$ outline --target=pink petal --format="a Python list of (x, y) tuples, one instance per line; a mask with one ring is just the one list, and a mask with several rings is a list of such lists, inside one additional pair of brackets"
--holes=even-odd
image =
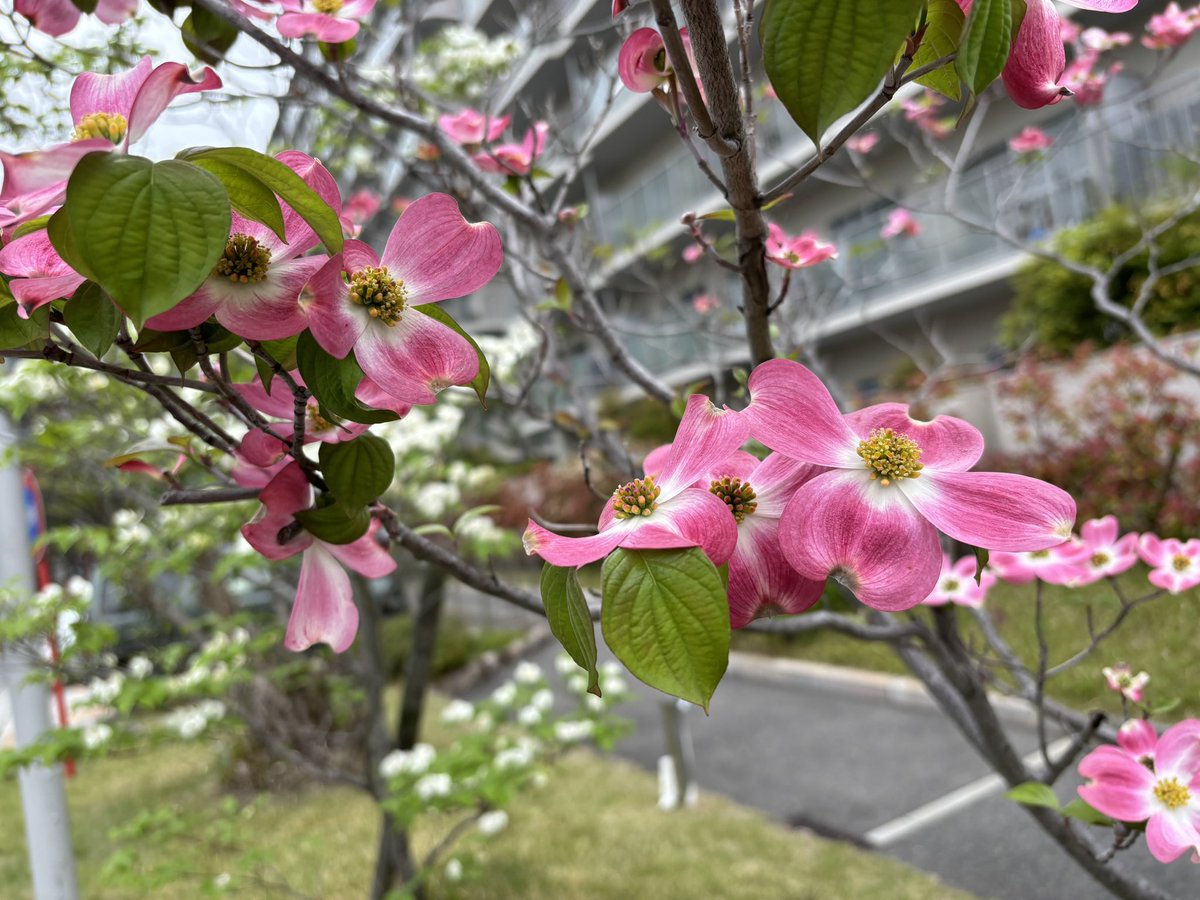
[(35, 29), (53, 37), (59, 37), (71, 31), (78, 23), (82, 13), (68, 0), (14, 0), (14, 11), (27, 18)]
[(527, 555), (537, 555), (550, 564), (563, 567), (579, 567), (604, 558), (616, 548), (627, 534), (627, 529), (615, 527), (595, 535), (584, 537), (566, 537), (554, 534), (530, 519), (523, 537), (523, 544)]
[(347, 0), (339, 11), (338, 16), (359, 19), (363, 19), (371, 13), (376, 6), (377, 0)]
[(252, 547), (268, 559), (275, 560), (287, 558), (309, 546), (313, 540), (311, 535), (302, 531), (286, 544), (280, 544), (278, 538), (280, 530), (294, 522), (294, 513), (309, 507), (312, 501), (312, 490), (303, 472), (297, 463), (293, 462), (286, 465), (259, 494), (261, 508), (253, 520), (241, 529), (242, 535)]
[(73, 124), (78, 125), (85, 116), (93, 114), (120, 114), (128, 121), (139, 90), (149, 77), (154, 68), (152, 59), (147, 54), (130, 70), (110, 75), (105, 75), (89, 72), (82, 73), (75, 79), (70, 92), (70, 107)]
[(1118, 748), (1111, 746), (1101, 746), (1080, 760), (1079, 774), (1093, 783), (1079, 787), (1078, 792), (1083, 799), (1105, 815), (1127, 822), (1143, 821), (1154, 811), (1153, 794), (1154, 774)]
[(20, 305), (18, 315), (25, 319), (34, 310), (58, 299), (71, 297), (86, 279), (76, 274), (49, 277), (16, 279), (10, 281), (8, 287), (14, 298)]
[(644, 529), (640, 529), (629, 538), (622, 540), (621, 546), (648, 548), (682, 546), (700, 546), (715, 565), (721, 565), (731, 557), (737, 544), (738, 532), (736, 522), (725, 503), (706, 488), (688, 488), (669, 500), (659, 503), (658, 510), (644, 521), (663, 526), (681, 537), (685, 543), (659, 543), (661, 536), (651, 534)]
[[(694, 486), (706, 486), (713, 478), (727, 476), (748, 479), (760, 463), (756, 457), (745, 451), (737, 450), (713, 467), (710, 472), (695, 481)], [(661, 472), (671, 452), (672, 444), (663, 444), (648, 453), (643, 461), (643, 471), (661, 482)]]
[(136, 13), (140, 0), (98, 0), (94, 13), (102, 23), (110, 25), (117, 25), (132, 17)]
[(1112, 13), (1126, 12), (1136, 7), (1139, 0), (1062, 0), (1069, 5), (1083, 9)]
[(170, 62), (161, 64), (154, 69), (138, 90), (128, 117), (127, 145), (138, 141), (177, 96), (222, 88), (222, 82), (213, 69), (205, 67), (195, 77), (184, 64)]
[(1200, 834), (1188, 814), (1192, 811), (1186, 808), (1174, 811), (1161, 811), (1151, 816), (1146, 828), (1146, 841), (1148, 850), (1159, 862), (1166, 863), (1172, 862), (1185, 852), (1200, 846)]
[(1052, 0), (1028, 0), (1024, 19), (1002, 74), (1002, 79), (1011, 99), (1018, 105), (1030, 110), (1058, 103), (1064, 94), (1060, 83), (1066, 64), (1059, 17)]
[(258, 468), (268, 468), (272, 466), (284, 457), (290, 448), (259, 429), (250, 429), (243, 438), (238, 450), (239, 456), (248, 463)]
[(81, 158), (92, 152), (114, 150), (114, 145), (104, 137), (55, 145), (47, 149), (15, 155), (0, 152), (0, 166), (3, 170), (3, 187), (0, 191), (0, 205), (11, 208), (18, 204), (26, 216), (33, 217), (60, 201), (65, 191), (66, 181)]
[(761, 518), (757, 513), (747, 518), (738, 528), (737, 546), (729, 562), (729, 600), (732, 628), (741, 628), (762, 615), (779, 613), (792, 614), (803, 612), (817, 602), (824, 591), (824, 581), (804, 578), (786, 560), (779, 545), (779, 524), (777, 520)]
[(406, 416), (412, 409), (412, 404), (403, 402), (385, 391), (368, 377), (364, 377), (356, 389), (355, 396), (358, 401), (373, 409), (389, 410), (402, 417)]
[(1116, 543), (1119, 527), (1116, 517), (1111, 514), (1098, 519), (1090, 520), (1081, 525), (1080, 533), (1086, 545), (1092, 549), (1110, 546)]
[(834, 471), (819, 475), (802, 486), (785, 509), (780, 522), (780, 542), (785, 558), (801, 575), (816, 581), (832, 575), (852, 590), (861, 602), (878, 609), (892, 611), (913, 608), (932, 592), (941, 572), (942, 557), (936, 531), (894, 487), (884, 487), (870, 480), (865, 471)]
[(896, 485), (910, 502), (935, 526), (950, 537), (975, 546), (1004, 551), (1029, 551), (1049, 548), (1060, 544), (1070, 535), (1076, 512), (1075, 502), (1065, 491), (1040, 480), (1017, 474), (937, 471), (925, 469), (918, 478), (899, 479)]
[[(341, 210), (341, 195), (336, 181), (326, 167), (313, 157), (296, 150), (287, 150), (276, 155), (276, 159), (295, 171), (335, 213)], [(289, 257), (306, 252), (319, 244), (320, 240), (303, 218), (285, 203), (281, 203), (287, 239), (286, 252)], [(272, 240), (278, 245), (278, 238), (268, 231), (269, 237), (265, 236), (265, 240)], [(280, 247), (278, 252), (283, 253), (284, 249)]]
[[(299, 303), (306, 315), (312, 335), (325, 351), (340, 359), (345, 358), (362, 335), (371, 319), (365, 308), (350, 302), (348, 285), (341, 275), (346, 265), (344, 253), (332, 256), (314, 275), (302, 291)], [(359, 242), (347, 240), (346, 247)]]
[(855, 451), (860, 440), (847, 423), (820, 379), (801, 364), (788, 360), (777, 359), (761, 363), (751, 375), (748, 383), (751, 401), (742, 414), (749, 421), (751, 435), (769, 448), (799, 460), (825, 466), (860, 469), (863, 463)]
[(748, 425), (739, 412), (717, 409), (705, 395), (695, 394), (689, 397), (685, 412), (662, 468), (658, 483), (663, 501), (669, 499), (711, 472), (743, 444), (748, 436)]
[(299, 302), (300, 292), (326, 260), (321, 255), (270, 263), (266, 278), (257, 283), (243, 284), (231, 282), (227, 277), (211, 276), (196, 293), (220, 299), (215, 314), (218, 321), (232, 332), (253, 340), (276, 340), (298, 334), (309, 325), (308, 317)]
[(344, 652), (353, 642), (357, 630), (358, 616), (349, 579), (342, 567), (322, 542), (316, 542), (304, 552), (297, 593), (287, 627), (284, 645), (287, 649), (298, 652), (318, 643), (326, 643), (337, 653)]
[[(654, 28), (641, 28), (634, 31), (625, 41), (619, 51), (618, 64), (618, 73), (621, 80), (628, 90), (639, 93), (649, 92), (663, 82), (670, 66), (666, 59), (665, 48), (661, 35)], [(662, 67), (658, 66), (661, 59)]]
[(927, 467), (953, 471), (967, 471), (977, 463), (984, 450), (983, 437), (975, 427), (966, 421), (941, 414), (929, 422), (910, 418), (908, 405), (898, 403), (883, 403), (846, 415), (847, 422), (861, 439), (867, 439), (875, 429), (889, 428), (916, 441), (922, 452), (921, 461)]
[(417, 200), (408, 207), (393, 228), (381, 258), (382, 264), (405, 283), (408, 304), (415, 305), (465, 296), (488, 283), (499, 270), (503, 257), (499, 234), (491, 223), (468, 223), (460, 213), (457, 202), (447, 194), (433, 193)]
[(1145, 533), (1140, 536), (1138, 548), (1139, 554), (1143, 561), (1153, 567), (1159, 567), (1173, 555), (1169, 545), (1173, 539), (1164, 540), (1151, 533)]
[(349, 41), (357, 35), (360, 29), (360, 22), (350, 19), (342, 19), (319, 13), (296, 13), (288, 12), (278, 17), (275, 24), (280, 34), (288, 38), (301, 38), (307, 35), (311, 35), (320, 41), (331, 44)]
[(387, 549), (375, 538), (381, 525), (377, 519), (372, 521), (367, 533), (352, 543), (343, 545), (325, 544), (326, 549), (346, 567), (368, 578), (379, 578), (391, 573), (397, 568), (396, 562)]
[(151, 329), (164, 332), (185, 330), (196, 326), (208, 320), (221, 305), (222, 297), (218, 292), (204, 291), (203, 287), (169, 310), (152, 317), (146, 321), (146, 326)]
[(235, 456), (234, 464), (230, 472), (232, 479), (241, 487), (264, 488), (290, 461), (286, 458), (282, 458), (272, 466), (264, 468), (253, 465), (239, 456)]
[[(260, 378), (256, 375), (251, 382), (234, 385), (239, 394), (258, 411), (270, 416), (291, 421), (294, 417), (294, 403), (292, 395), (285, 389), (278, 389), (279, 381), (274, 382), (274, 390), (272, 394), (268, 394)], [(293, 373), (292, 377), (302, 386), (303, 380), (298, 373)]]
[(1130, 719), (1121, 725), (1117, 733), (1117, 741), (1121, 748), (1135, 759), (1139, 761), (1145, 758), (1153, 759), (1158, 739), (1158, 734), (1154, 726), (1148, 721), (1144, 719)]
[(468, 384), (479, 372), (478, 355), (468, 341), (452, 330), (424, 314), (408, 309), (393, 327), (371, 320), (355, 346), (356, 359), (363, 370), (375, 384), (405, 403), (432, 404), (438, 392), (448, 386)]
[(825, 470), (819, 467), (798, 461), (779, 453), (771, 453), (749, 476), (742, 476), (749, 480), (756, 495), (757, 508), (753, 515), (755, 519), (767, 517), (776, 518), (781, 516), (785, 507), (800, 487)]
[(1200, 720), (1190, 719), (1178, 723), (1167, 729), (1158, 741), (1155, 751), (1155, 768), (1157, 776), (1165, 778), (1175, 777), (1185, 784), (1191, 784), (1200, 774)]

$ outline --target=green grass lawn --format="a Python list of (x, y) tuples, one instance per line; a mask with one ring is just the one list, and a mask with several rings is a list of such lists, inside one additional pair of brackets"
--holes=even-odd
[[(1102, 643), (1091, 657), (1050, 681), (1050, 695), (1074, 707), (1120, 713), (1120, 699), (1107, 689), (1100, 668), (1121, 660), (1152, 675), (1146, 697), (1156, 705), (1175, 697), (1182, 703), (1168, 714), (1172, 718), (1200, 717), (1200, 697), (1195, 688), (1195, 674), (1200, 665), (1200, 589), (1173, 595), (1163, 596), (1133, 611), (1120, 628)], [(1044, 620), (1051, 665), (1061, 662), (1088, 644), (1087, 618), (1089, 605), (1097, 631), (1106, 625), (1121, 606), (1110, 587), (1103, 583), (1078, 589), (1045, 585), (1043, 596)], [(735, 632), (735, 649), (903, 674), (908, 671), (887, 645), (860, 642), (842, 635), (826, 633), (789, 637)], [(1037, 650), (1034, 610), (1035, 585), (1013, 585), (1001, 582), (992, 587), (986, 602), (1005, 639), (1029, 666), (1036, 664)], [(1152, 591), (1141, 565), (1121, 577), (1121, 584), (1129, 599)], [(959, 616), (965, 632), (983, 646), (968, 613)], [(918, 609), (916, 614), (927, 618), (928, 610)]]
[[(490, 840), (473, 834), (456, 852), (465, 861), (466, 877), (455, 884), (438, 875), (431, 884), (431, 897), (465, 900), (528, 900), (567, 898), (793, 898), (797, 900), (965, 900), (969, 897), (895, 861), (779, 827), (758, 814), (716, 797), (704, 797), (694, 810), (666, 813), (655, 808), (656, 786), (651, 776), (624, 762), (577, 750), (554, 765), (548, 785), (523, 796), (510, 808), (511, 826)], [(352, 789), (316, 788), (241, 804), (220, 795), (212, 743), (167, 745), (86, 764), (68, 789), (82, 897), (94, 898), (188, 898), (208, 896), (358, 898), (367, 896), (378, 826), (373, 805)], [(5, 897), (27, 897), (29, 886), (17, 786), (11, 781), (0, 783), (0, 883)], [(141, 810), (153, 810), (140, 821), (140, 836), (116, 840), (113, 832)], [(415, 836), (418, 849), (428, 848), (451, 823), (425, 827)], [(110, 869), (125, 872), (118, 883), (100, 878), (102, 869), (115, 851)], [(225, 871), (231, 874), (226, 891), (216, 889), (213, 879)]]

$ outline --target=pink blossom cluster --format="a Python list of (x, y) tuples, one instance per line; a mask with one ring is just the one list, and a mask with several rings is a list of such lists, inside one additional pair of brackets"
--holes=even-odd
[[(1012, 552), (1049, 549), (1069, 537), (1075, 516), (1075, 502), (1059, 488), (1021, 475), (970, 471), (983, 453), (982, 435), (966, 421), (942, 415), (929, 422), (912, 419), (903, 404), (885, 403), (843, 415), (820, 380), (804, 366), (784, 359), (759, 364), (748, 380), (750, 403), (744, 410), (718, 409), (703, 395), (692, 395), (674, 441), (646, 456), (643, 476), (618, 487), (600, 518), (597, 535), (580, 538), (559, 536), (530, 520), (524, 538), (526, 550), (557, 566), (577, 567), (602, 559), (615, 549), (700, 547), (716, 565), (728, 562), (731, 623), (738, 628), (765, 614), (802, 612), (818, 600), (828, 576), (839, 580), (867, 605), (883, 610), (909, 609), (933, 595), (944, 578), (965, 571), (950, 565), (941, 552), (939, 532), (971, 545)], [(967, 585), (942, 585), (945, 603), (968, 597)], [(761, 460), (741, 448), (750, 437), (773, 451)]]
[(821, 241), (814, 231), (807, 230), (794, 237), (786, 234), (780, 226), (770, 222), (768, 226), (768, 235), (765, 245), (766, 259), (784, 268), (793, 269), (806, 268), (837, 257), (837, 249), (833, 244)]
[(955, 117), (940, 115), (945, 101), (941, 96), (927, 89), (920, 97), (905, 99), (899, 104), (906, 120), (913, 123), (917, 128), (938, 140), (948, 137), (954, 131)]
[(1009, 149), (1020, 156), (1027, 156), (1041, 153), (1053, 145), (1053, 139), (1040, 129), (1034, 126), (1027, 126), (1017, 135), (1008, 142)]
[(1149, 533), (1139, 535), (1135, 533), (1120, 535), (1117, 518), (1110, 515), (1083, 523), (1079, 534), (1056, 546), (1032, 552), (992, 554), (988, 564), (1002, 580), (1012, 583), (1026, 583), (1036, 579), (1046, 583), (1074, 587), (1081, 587), (1127, 571), (1140, 560), (1151, 568), (1147, 578), (1154, 586), (1174, 594), (1200, 585), (1200, 539), (1181, 540), (1173, 538), (1163, 539)]
[(921, 226), (908, 210), (901, 208), (896, 208), (890, 212), (880, 234), (885, 241), (902, 236), (911, 237), (917, 237), (921, 232)]
[[(521, 142), (496, 144), (511, 123), (511, 116), (492, 117), (468, 107), (453, 115), (444, 115), (439, 118), (439, 127), (444, 134), (472, 155), (473, 160), (479, 168), (492, 174), (526, 176), (532, 173), (535, 163), (544, 153), (550, 125), (543, 121), (537, 121), (526, 131)], [(429, 147), (422, 158), (431, 159), (436, 158), (437, 148)]]
[(1200, 4), (1184, 10), (1175, 2), (1170, 2), (1162, 12), (1152, 16), (1146, 26), (1146, 34), (1142, 39), (1142, 44), (1151, 49), (1170, 49), (1180, 47), (1188, 41), (1194, 31), (1200, 28)]

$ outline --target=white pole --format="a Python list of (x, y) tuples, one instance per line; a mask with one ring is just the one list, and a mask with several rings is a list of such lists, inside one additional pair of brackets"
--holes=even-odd
[[(61, 764), (51, 767), (32, 765), (21, 768), (18, 776), (21, 795), (35, 900), (76, 900), (78, 895), (67, 805)], [(0, 468), (0, 585), (27, 595), (34, 592), (32, 549), (29, 542), (23, 487), (19, 471), (11, 463)], [(47, 683), (25, 681), (37, 662), (26, 648), (0, 646), (0, 671), (10, 699), (17, 747), (21, 748), (38, 740), (41, 735), (54, 727), (50, 717), (51, 701)], [(0, 415), (0, 458), (16, 443), (10, 423)]]

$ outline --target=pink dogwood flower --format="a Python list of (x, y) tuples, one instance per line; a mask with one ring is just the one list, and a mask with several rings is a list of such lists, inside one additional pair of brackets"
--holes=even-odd
[(618, 547), (634, 549), (662, 549), (700, 546), (717, 566), (730, 559), (738, 539), (738, 528), (727, 504), (707, 488), (695, 484), (739, 448), (747, 436), (747, 425), (737, 412), (717, 409), (704, 395), (692, 395), (674, 440), (657, 477), (648, 475), (617, 487), (600, 517), (598, 535), (576, 538), (559, 536), (530, 520), (522, 540), (526, 551), (556, 566), (578, 567), (601, 559)]
[(1040, 153), (1053, 145), (1054, 140), (1043, 131), (1035, 126), (1027, 126), (1016, 136), (1008, 142), (1009, 149), (1015, 153), (1021, 155)]
[(1128, 533), (1118, 539), (1119, 527), (1116, 517), (1110, 515), (1099, 519), (1091, 520), (1083, 524), (1080, 530), (1081, 538), (1070, 564), (1074, 570), (1073, 576), (1067, 583), (1073, 586), (1087, 585), (1128, 570), (1138, 561), (1138, 534)]
[(1142, 44), (1148, 48), (1158, 50), (1178, 47), (1186, 43), (1194, 31), (1200, 28), (1200, 5), (1183, 11), (1176, 2), (1170, 2), (1162, 13), (1152, 16), (1146, 26), (1147, 35), (1142, 38)]
[(155, 66), (147, 55), (129, 72), (107, 75), (84, 72), (75, 79), (70, 94), (70, 108), (75, 129), (72, 140), (46, 149), (19, 154), (0, 153), (0, 164), (4, 177), (0, 195), (0, 227), (8, 227), (44, 214), (62, 201), (68, 178), (79, 160), (92, 151), (123, 151), (140, 139), (174, 99), (181, 95), (220, 88), (223, 83), (211, 68), (206, 67), (194, 77), (183, 64), (170, 62)]
[(859, 155), (867, 155), (877, 145), (881, 138), (877, 132), (866, 132), (853, 136), (847, 140), (846, 145), (849, 150)]
[(630, 6), (630, 0), (613, 0), (612, 5), (612, 17), (614, 18)]
[[(798, 488), (817, 474), (821, 469), (775, 453), (760, 461), (751, 454), (738, 450), (703, 475), (693, 486), (710, 492), (724, 501), (736, 524), (737, 542), (729, 562), (729, 584), (728, 595), (732, 628), (743, 628), (756, 618), (781, 614), (798, 614), (815, 604), (824, 590), (824, 581), (804, 578), (791, 567), (781, 552), (779, 540), (780, 517), (788, 501)], [(669, 443), (647, 454), (643, 467), (647, 475), (657, 478), (673, 448)]]
[[(674, 71), (669, 60), (662, 37), (655, 28), (640, 28), (630, 34), (621, 47), (618, 58), (618, 74), (626, 88), (637, 93), (647, 93), (670, 84), (674, 77)], [(687, 28), (681, 28), (680, 32), (689, 61), (693, 57)], [(693, 71), (696, 65), (692, 62)]]
[(491, 143), (497, 141), (511, 122), (511, 116), (490, 117), (472, 108), (465, 108), (455, 115), (444, 114), (438, 118), (439, 127), (447, 136), (460, 145), (473, 148), (485, 143)]
[(705, 293), (696, 296), (692, 299), (691, 304), (694, 311), (701, 315), (706, 315), (711, 313), (720, 308), (721, 304), (717, 298), (710, 294)]
[(951, 604), (974, 608), (981, 607), (990, 589), (996, 582), (996, 576), (986, 568), (982, 571), (978, 585), (975, 579), (977, 561), (974, 556), (965, 556), (953, 563), (948, 555), (942, 554), (942, 569), (936, 587), (921, 603), (928, 606), (937, 606)]
[(1132, 41), (1132, 36), (1124, 32), (1108, 32), (1101, 28), (1092, 27), (1083, 31), (1079, 36), (1079, 42), (1084, 48), (1101, 52), (1108, 51), (1120, 46), (1128, 46)]
[(16, 239), (0, 249), (0, 273), (9, 279), (8, 288), (18, 305), (18, 315), (25, 319), (36, 309), (55, 300), (72, 296), (86, 279), (74, 271), (59, 255), (51, 243), (45, 230), (39, 230)]
[(1155, 746), (1153, 770), (1131, 758), (1129, 754), (1113, 746), (1100, 746), (1081, 760), (1078, 773), (1089, 782), (1078, 788), (1078, 793), (1086, 802), (1107, 816), (1128, 823), (1146, 822), (1146, 840), (1149, 851), (1160, 862), (1169, 863), (1187, 851), (1200, 847), (1200, 721), (1189, 718), (1166, 730)]
[(884, 403), (843, 416), (822, 382), (800, 363), (777, 359), (758, 365), (748, 381), (751, 402), (743, 412), (754, 437), (769, 448), (793, 458), (831, 469), (801, 486), (783, 514), (781, 541), (786, 557), (799, 572), (809, 578), (839, 577), (865, 604), (884, 610), (909, 609), (927, 596), (935, 586), (943, 565), (937, 530), (965, 543), (993, 550), (1019, 551), (1050, 548), (1070, 535), (1077, 507), (1067, 493), (1045, 482), (1017, 474), (970, 472), (984, 450), (980, 432), (966, 421), (942, 415), (929, 422), (913, 420), (904, 404)]
[(1094, 68), (1099, 59), (1099, 51), (1085, 49), (1066, 69), (1061, 79), (1064, 86), (1070, 90), (1077, 105), (1084, 106), (1098, 105), (1102, 101), (1108, 80), (1123, 70), (1124, 66), (1120, 61), (1110, 65), (1107, 71), (1096, 71)]
[(903, 235), (910, 237), (917, 237), (921, 232), (921, 226), (907, 209), (897, 208), (889, 213), (887, 220), (880, 233), (884, 241)]
[(344, 652), (352, 643), (357, 630), (358, 616), (349, 579), (343, 565), (368, 578), (383, 577), (396, 569), (396, 562), (374, 537), (379, 527), (376, 520), (365, 535), (349, 544), (337, 545), (321, 541), (298, 527), (294, 515), (312, 505), (312, 489), (298, 463), (292, 462), (283, 468), (262, 491), (259, 497), (262, 506), (253, 520), (241, 529), (242, 535), (253, 548), (269, 560), (282, 560), (302, 552), (301, 571), (296, 595), (286, 631), (284, 644), (289, 650), (301, 651), (317, 643), (326, 643), (337, 653)]
[[(14, 11), (27, 19), (34, 28), (52, 37), (58, 37), (73, 30), (80, 20), (82, 13), (70, 0), (14, 0)], [(98, 0), (93, 13), (105, 25), (117, 25), (132, 17), (137, 9), (139, 0)]]
[(688, 245), (681, 254), (683, 261), (689, 264), (694, 264), (703, 258), (705, 251), (704, 247), (699, 244), (694, 243)]
[(495, 147), (488, 151), (480, 151), (473, 156), (473, 160), (480, 169), (489, 173), (524, 176), (530, 174), (537, 159), (541, 157), (544, 151), (549, 129), (548, 123), (539, 120), (532, 128), (527, 130), (521, 144), (503, 144)]
[(344, 43), (354, 38), (361, 28), (361, 23), (373, 10), (377, 0), (279, 0), (285, 12), (276, 19), (276, 27), (282, 36), (288, 38), (302, 38), (309, 35), (326, 44)]
[(1130, 719), (1123, 723), (1117, 731), (1117, 745), (1139, 763), (1153, 763), (1158, 737), (1157, 729), (1147, 720), (1143, 719)]
[(820, 241), (815, 232), (808, 230), (795, 237), (789, 237), (782, 228), (774, 223), (768, 223), (768, 237), (765, 243), (766, 259), (785, 268), (794, 269), (806, 268), (837, 257), (837, 249), (833, 244)]
[(349, 236), (357, 237), (361, 232), (364, 226), (376, 215), (381, 207), (381, 196), (368, 188), (362, 188), (352, 194), (348, 199), (343, 207), (340, 219), (345, 233)]
[(1125, 699), (1138, 704), (1143, 700), (1145, 687), (1150, 681), (1150, 675), (1143, 671), (1134, 675), (1130, 666), (1125, 663), (1119, 663), (1111, 667), (1103, 667), (1102, 672), (1109, 690), (1121, 694)]
[(1148, 578), (1152, 585), (1176, 594), (1200, 584), (1200, 539), (1191, 539), (1185, 542), (1173, 538), (1161, 539), (1155, 535), (1147, 533), (1141, 536), (1138, 547), (1138, 552), (1144, 562), (1152, 568)]
[(452, 384), (468, 384), (478, 372), (478, 358), (473, 347), (460, 335), (412, 307), (467, 295), (488, 283), (498, 271), (503, 258), (499, 235), (490, 223), (467, 223), (452, 196), (435, 192), (413, 202), (394, 226), (381, 257), (367, 244), (352, 239), (313, 276), (301, 298), (314, 339), (330, 354), (343, 359), (353, 350), (360, 367), (377, 386), (401, 402), (413, 404), (433, 404), (437, 392)]
[[(230, 331), (253, 340), (277, 340), (301, 333), (309, 324), (300, 300), (301, 290), (328, 259), (327, 255), (302, 256), (321, 242), (317, 234), (293, 209), (282, 203), (286, 240), (282, 240), (268, 227), (233, 212), (230, 234), (223, 254), (212, 273), (196, 291), (173, 308), (148, 320), (146, 325), (158, 331), (176, 331), (195, 327), (213, 316)], [(276, 157), (298, 174), (336, 212), (340, 207), (340, 194), (332, 176), (319, 161), (298, 151), (285, 151)]]
[(995, 552), (990, 554), (989, 565), (1001, 580), (1014, 584), (1028, 583), (1036, 579), (1048, 584), (1065, 585), (1076, 579), (1076, 563), (1082, 555), (1079, 543), (1068, 541), (1051, 548), (1036, 551), (1012, 553), (1006, 552)]

